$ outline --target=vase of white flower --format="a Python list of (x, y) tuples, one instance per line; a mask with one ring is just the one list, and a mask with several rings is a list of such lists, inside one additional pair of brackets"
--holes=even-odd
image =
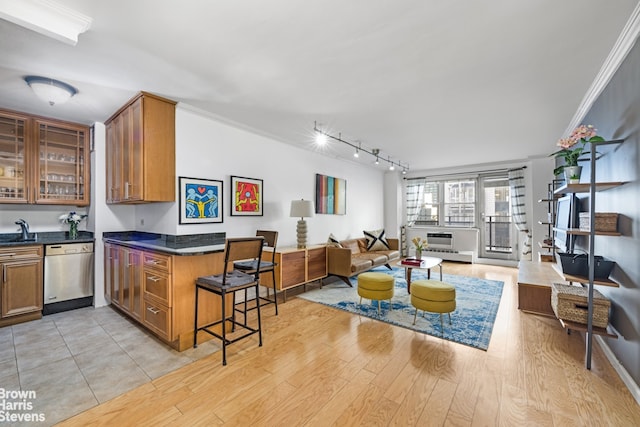
[(79, 214), (74, 211), (72, 211), (67, 214), (62, 215), (59, 219), (64, 223), (69, 225), (69, 230), (68, 239), (78, 239), (78, 224), (88, 215), (84, 214)]
[(69, 224), (69, 239), (77, 239), (78, 237), (78, 224), (74, 222), (73, 222)]

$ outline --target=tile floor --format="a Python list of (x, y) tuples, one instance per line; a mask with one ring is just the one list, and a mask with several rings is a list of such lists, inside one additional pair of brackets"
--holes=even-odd
[(33, 407), (27, 411), (8, 411), (0, 394), (0, 420), (2, 412), (43, 414), (46, 421), (35, 423), (11, 423), (11, 425), (52, 425), (159, 377), (220, 349), (216, 342), (210, 341), (183, 352), (177, 352), (159, 341), (122, 315), (109, 307), (94, 308), (90, 307), (46, 316), (39, 320), (0, 328), (0, 391), (5, 390), (5, 402), (17, 402), (23, 399), (6, 398), (6, 391), (35, 391), (35, 398), (26, 399)]

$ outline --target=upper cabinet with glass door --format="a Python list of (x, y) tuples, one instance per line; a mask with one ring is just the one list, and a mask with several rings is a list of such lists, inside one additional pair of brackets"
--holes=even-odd
[(9, 112), (0, 111), (0, 203), (26, 203), (28, 196), (26, 188), (25, 171), (25, 162), (26, 144), (29, 118), (27, 116), (16, 114)]
[(38, 137), (39, 170), (38, 171), (39, 186), (35, 203), (46, 204), (71, 204), (80, 206), (89, 204), (89, 182), (88, 165), (90, 164), (88, 144), (89, 136), (87, 127), (79, 125), (65, 124), (44, 120), (36, 120), (36, 130)]
[[(5, 168), (0, 190), (0, 203), (25, 203), (86, 206), (90, 204), (89, 183), (89, 128), (81, 125), (25, 115), (21, 116), (0, 110), (0, 149), (3, 153), (13, 153), (11, 162), (5, 161), (5, 154), (0, 161), (0, 166), (5, 167), (1, 162), (9, 163), (9, 171)], [(16, 135), (12, 140), (11, 135)]]

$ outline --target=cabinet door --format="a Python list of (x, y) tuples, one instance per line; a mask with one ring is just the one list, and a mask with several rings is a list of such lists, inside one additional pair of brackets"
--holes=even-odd
[(134, 251), (127, 248), (121, 248), (120, 250), (121, 258), (121, 277), (120, 290), (121, 300), (120, 298), (121, 307), (127, 311), (131, 311), (132, 301), (132, 293), (131, 289), (133, 277), (133, 270), (131, 267), (131, 256)]
[(327, 275), (327, 251), (326, 247), (318, 247), (320, 248), (308, 249), (308, 275), (307, 280), (311, 281), (326, 277)]
[(121, 141), (118, 136), (118, 117), (106, 125), (106, 201), (108, 203), (114, 203), (119, 201), (119, 188), (118, 188), (120, 181), (119, 176), (121, 168), (119, 157), (120, 150), (118, 145)]
[(299, 250), (299, 251), (284, 253), (280, 254), (280, 259), (278, 263), (278, 267), (281, 271), (277, 275), (281, 281), (279, 289), (284, 289), (304, 283), (306, 280), (306, 250)]
[(43, 266), (41, 258), (40, 259), (24, 260), (12, 262), (6, 262), (2, 264), (2, 298), (1, 317), (4, 318), (27, 313), (41, 311), (43, 307)]
[(142, 283), (143, 277), (142, 270), (143, 272), (142, 261), (142, 252), (135, 250), (129, 250), (129, 274), (130, 282), (129, 284), (130, 300), (129, 310), (135, 319), (140, 319), (142, 315), (143, 303), (143, 290)]
[(108, 303), (112, 302), (112, 296), (113, 280), (114, 274), (117, 274), (117, 270), (114, 269), (113, 245), (107, 243), (104, 246), (104, 294)]
[(36, 203), (45, 204), (87, 206), (89, 202), (89, 163), (88, 128), (83, 126), (44, 120), (36, 120), (37, 150), (35, 155), (38, 160), (33, 162), (39, 166), (35, 174), (38, 178), (33, 181)]
[(112, 246), (110, 253), (111, 261), (110, 259), (111, 267), (111, 279), (110, 283), (111, 293), (111, 303), (118, 306), (122, 306), (121, 279), (122, 281), (121, 255), (122, 257), (121, 249), (117, 246)]
[(128, 201), (140, 201), (144, 200), (143, 189), (143, 117), (142, 105), (143, 98), (139, 98), (128, 108), (122, 113), (127, 115), (124, 119), (126, 123), (126, 131), (124, 153), (126, 157), (124, 164), (125, 171), (124, 175), (126, 178), (125, 183), (125, 199)]
[(25, 203), (29, 200), (26, 188), (26, 175), (25, 170), (27, 127), (28, 117), (22, 116), (0, 111), (0, 203)]

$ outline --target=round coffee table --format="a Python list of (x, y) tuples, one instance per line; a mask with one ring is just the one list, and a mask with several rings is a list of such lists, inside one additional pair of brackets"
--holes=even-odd
[(431, 273), (431, 268), (438, 266), (440, 274), (440, 281), (442, 281), (442, 259), (434, 257), (422, 257), (420, 265), (403, 264), (401, 260), (396, 263), (397, 266), (405, 269), (405, 278), (407, 282), (407, 288), (409, 294), (410, 292), (412, 269), (427, 270), (427, 278), (430, 279)]

